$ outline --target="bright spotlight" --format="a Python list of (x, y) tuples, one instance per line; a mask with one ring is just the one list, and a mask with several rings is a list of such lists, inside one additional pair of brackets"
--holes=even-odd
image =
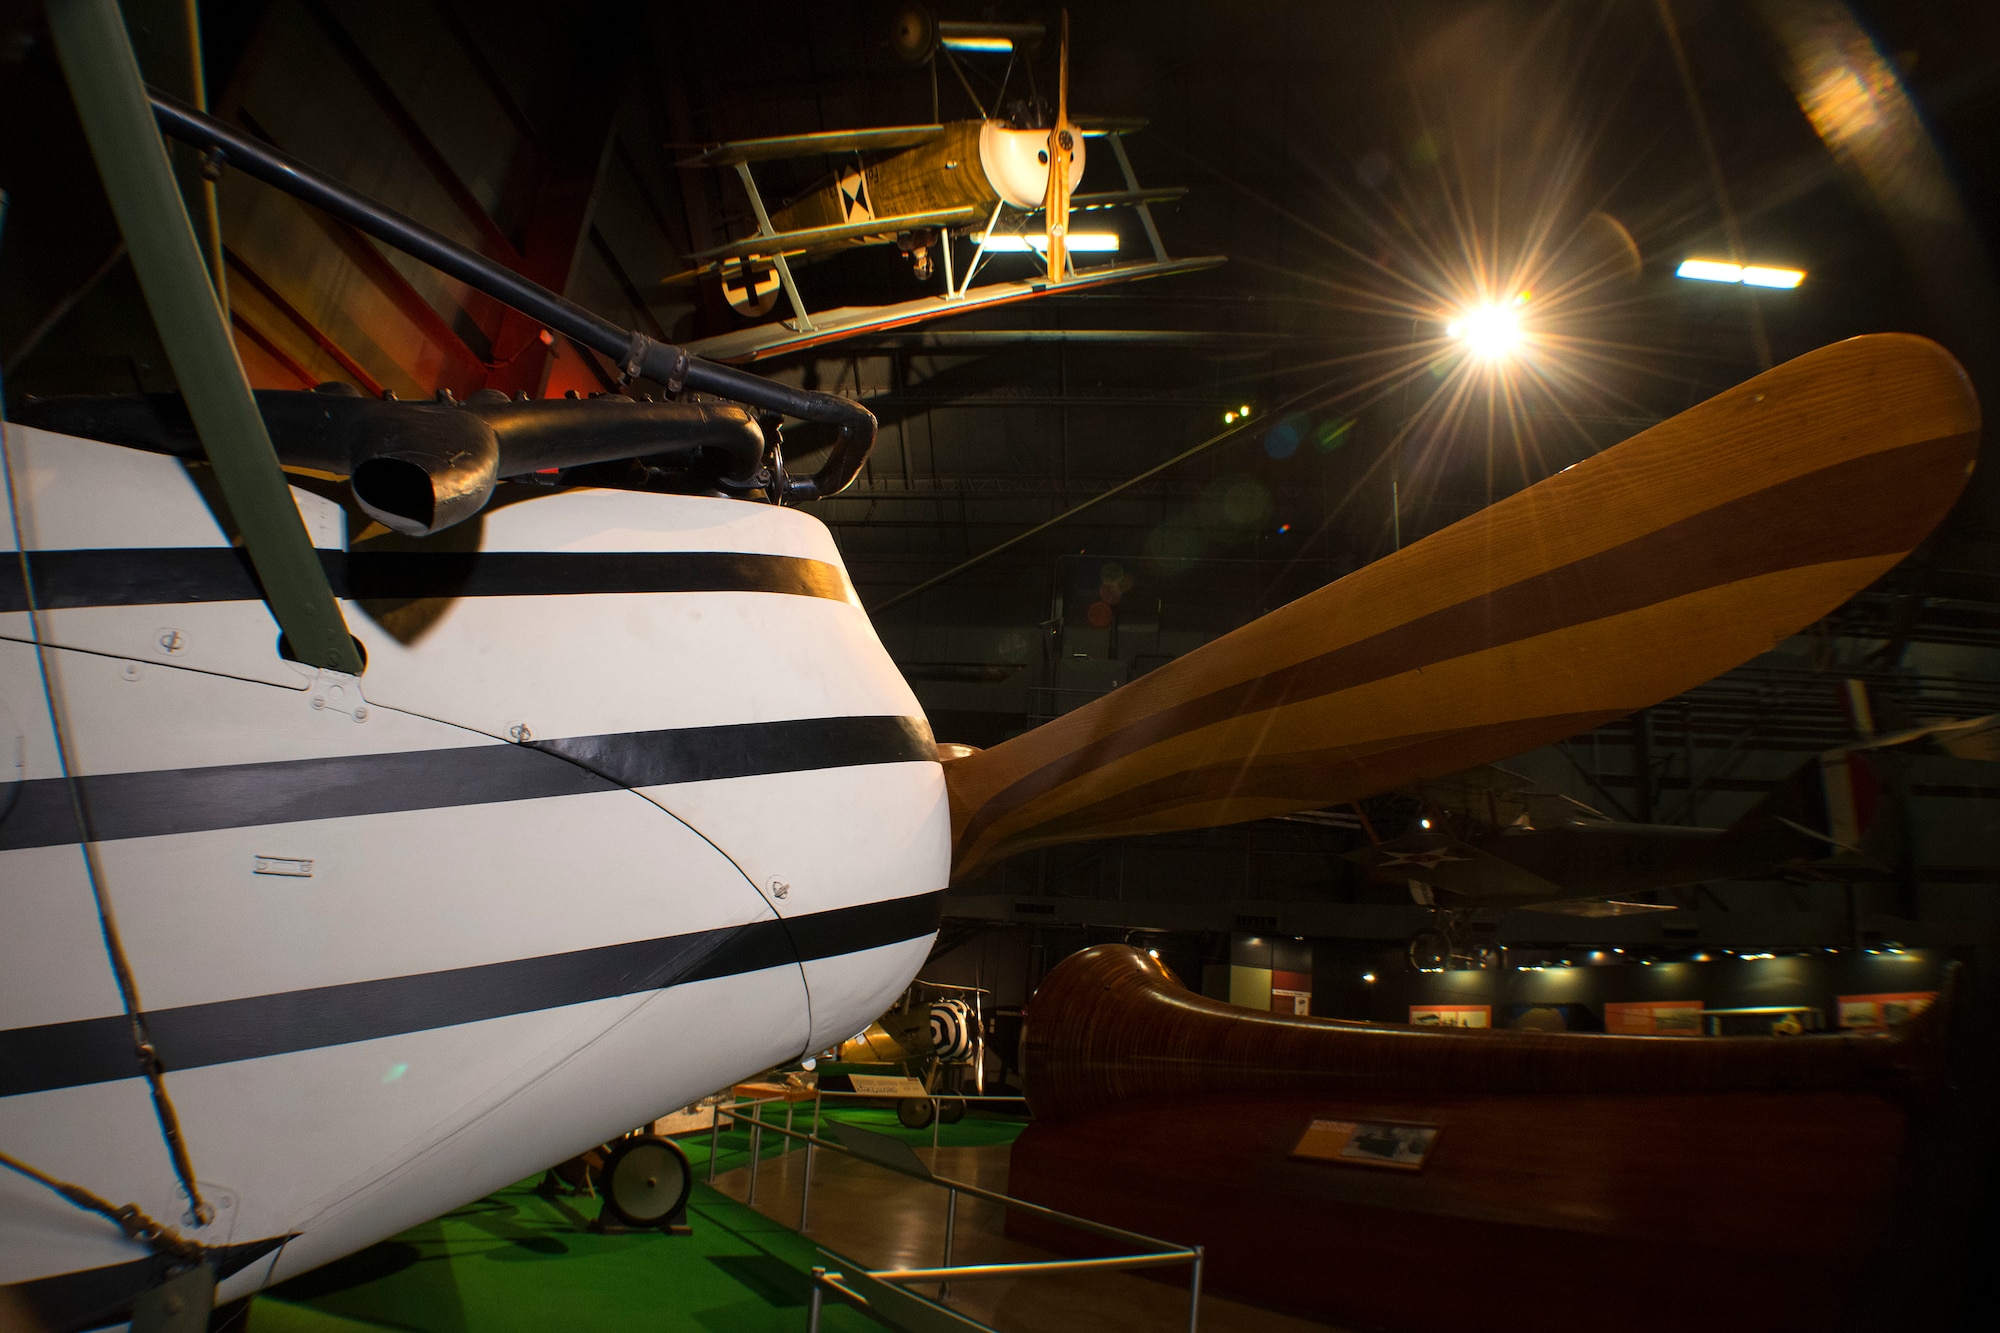
[(1487, 303), (1463, 312), (1446, 326), (1448, 336), (1463, 343), (1471, 354), (1484, 360), (1500, 360), (1512, 354), (1524, 340), (1519, 315), (1520, 307), (1525, 304), (1525, 296), (1517, 296), (1505, 303)]
[[(1040, 252), (1047, 248), (1047, 237), (1043, 234), (984, 235), (974, 232), (972, 240), (983, 243), (988, 254)], [(1115, 253), (1119, 248), (1119, 235), (1114, 232), (1075, 232), (1068, 235), (1067, 248), (1074, 253)]]
[(1687, 279), (1791, 290), (1799, 286), (1806, 275), (1804, 271), (1763, 265), (1742, 265), (1721, 261), (1690, 259), (1683, 262), (1676, 270), (1676, 276)]

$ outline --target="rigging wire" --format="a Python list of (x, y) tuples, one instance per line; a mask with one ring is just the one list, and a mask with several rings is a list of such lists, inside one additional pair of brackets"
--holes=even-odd
[[(151, 1039), (129, 959), (124, 949), (106, 887), (81, 783), (72, 769), (67, 725), (49, 665), (49, 647), (36, 595), (20, 498), (15, 482), (4, 412), (4, 378), (0, 378), (0, 473), (4, 473), (9, 510), (30, 629), (60, 771), (64, 781), (105, 947), (122, 1001), (140, 1071), (147, 1082), (162, 1136), (175, 1172), (189, 1200), (190, 1215), (197, 1225), (205, 1225), (214, 1218), (214, 1209), (202, 1198), (176, 1110), (164, 1081), (165, 1068)], [(45, 1183), (54, 1181), (6, 1156), (4, 1164)], [(50, 1186), (74, 1202), (88, 1191), (56, 1182)], [(0, 190), (0, 227), (5, 227), (6, 194)], [(134, 1234), (115, 1209), (104, 1214)], [(163, 1229), (146, 1219), (155, 1234)], [(94, 1204), (78, 1204), (101, 1212)]]
[(79, 1208), (100, 1214), (115, 1223), (128, 1236), (162, 1255), (191, 1264), (207, 1261), (211, 1247), (184, 1237), (171, 1227), (152, 1218), (135, 1204), (115, 1205), (84, 1187), (50, 1176), (1, 1151), (0, 1164), (58, 1194)]
[[(1006, 540), (994, 545), (945, 571), (866, 609), (872, 616), (913, 598), (1086, 511), (1248, 430), (1251, 422), (1246, 417), (1241, 424), (1234, 425), (1107, 489)], [(1324, 392), (1330, 382), (1322, 382), (1282, 402), (1258, 417), (1256, 424), (1261, 428), (1268, 419), (1277, 417)]]

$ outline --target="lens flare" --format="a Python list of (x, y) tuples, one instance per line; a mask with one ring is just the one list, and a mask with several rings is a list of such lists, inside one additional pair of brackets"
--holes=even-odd
[(1445, 326), (1447, 335), (1463, 344), (1474, 357), (1490, 361), (1500, 360), (1511, 356), (1523, 345), (1524, 337), (1521, 321), (1521, 312), (1526, 296), (1518, 295), (1509, 301), (1486, 303), (1463, 311)]

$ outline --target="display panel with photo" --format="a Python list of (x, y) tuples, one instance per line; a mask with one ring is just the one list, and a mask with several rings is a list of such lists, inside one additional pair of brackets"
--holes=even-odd
[(1420, 1170), (1437, 1140), (1439, 1126), (1397, 1122), (1367, 1122), (1340, 1120), (1313, 1120), (1292, 1151), (1292, 1156), (1305, 1159), (1410, 1170)]
[(1412, 1005), (1409, 1009), (1409, 1023), (1415, 1026), (1445, 1026), (1471, 1028), (1487, 1028), (1491, 1026), (1491, 1005)]
[(1838, 997), (1839, 1024), (1843, 1029), (1863, 1031), (1883, 1031), (1892, 1029), (1925, 1010), (1936, 999), (1937, 991), (1880, 993), (1868, 995), (1844, 995)]

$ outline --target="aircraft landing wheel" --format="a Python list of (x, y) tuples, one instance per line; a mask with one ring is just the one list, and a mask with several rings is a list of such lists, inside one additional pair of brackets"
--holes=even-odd
[(1503, 967), (1504, 955), (1502, 947), (1493, 943), (1482, 943), (1474, 948), (1471, 955), (1474, 967), (1478, 970), (1499, 970)]
[(1441, 972), (1446, 970), (1450, 963), (1452, 954), (1449, 940), (1442, 931), (1428, 928), (1417, 931), (1411, 938), (1407, 947), (1407, 958), (1411, 969), (1422, 972)]
[(928, 1098), (905, 1097), (899, 1100), (897, 1106), (897, 1116), (900, 1123), (907, 1128), (917, 1130), (929, 1127), (935, 1114), (935, 1104)]
[(685, 1206), (694, 1179), (687, 1156), (671, 1140), (644, 1134), (615, 1143), (603, 1170), (600, 1186), (605, 1212), (618, 1222), (629, 1227), (652, 1227), (664, 1225)]
[(962, 1120), (967, 1110), (967, 1103), (962, 1098), (950, 1098), (942, 1101), (939, 1115), (943, 1124), (955, 1124)]

